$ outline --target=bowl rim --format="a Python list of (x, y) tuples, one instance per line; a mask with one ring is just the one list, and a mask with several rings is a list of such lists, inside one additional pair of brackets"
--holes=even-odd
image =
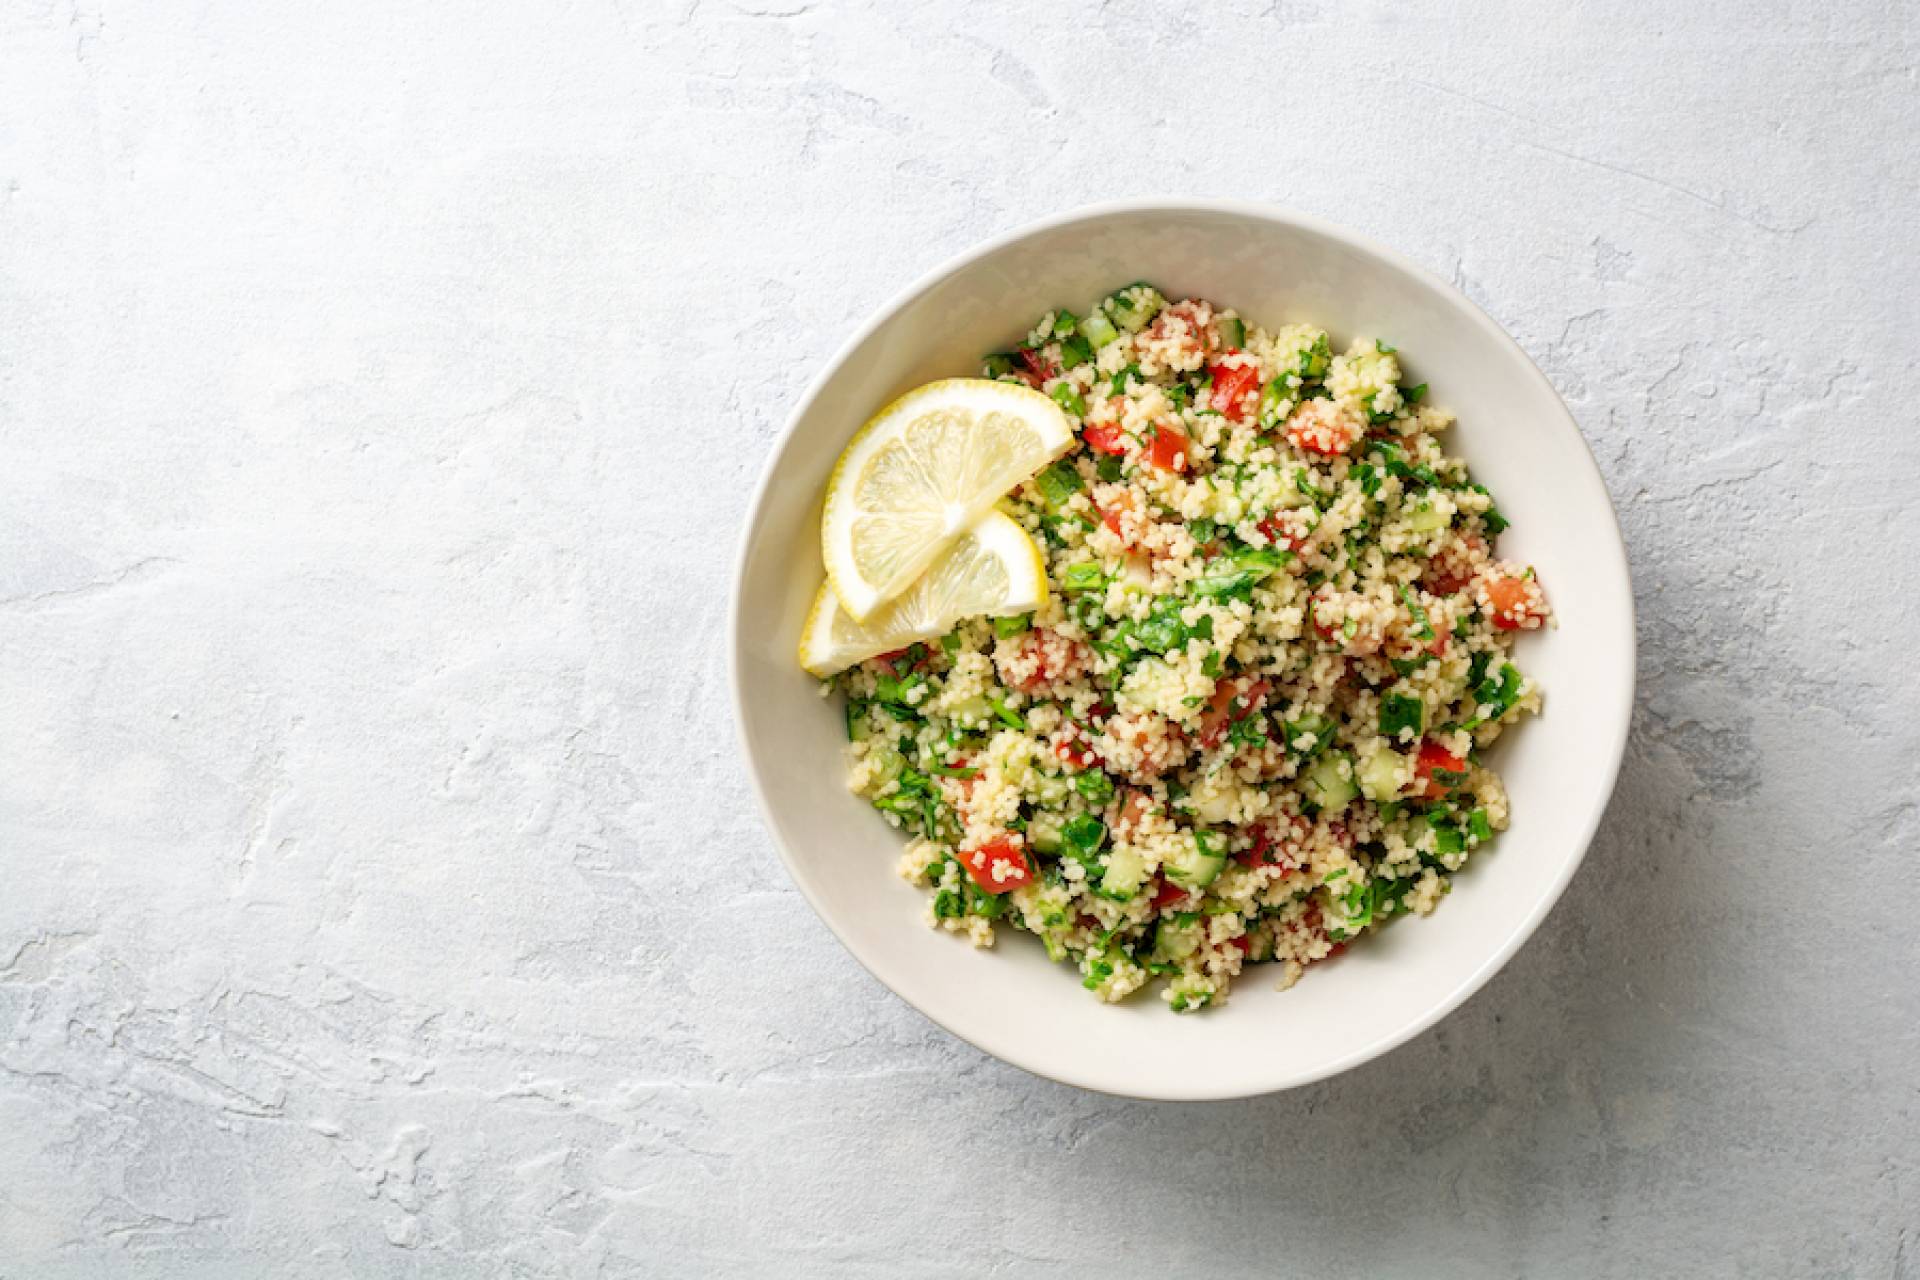
[[(1554, 385), (1507, 330), (1454, 285), (1394, 249), (1324, 219), (1277, 205), (1234, 198), (1144, 197), (1087, 204), (1016, 226), (979, 242), (937, 264), (888, 299), (836, 349), (798, 398), (765, 456), (739, 535), (733, 560), (727, 613), (729, 693), (736, 741), (763, 822), (788, 873), (815, 914), (855, 960), (891, 994), (941, 1028), (987, 1054), (1038, 1077), (1103, 1094), (1146, 1101), (1222, 1101), (1261, 1096), (1311, 1084), (1361, 1066), (1416, 1038), (1452, 1013), (1485, 986), (1538, 930), (1584, 862), (1613, 796), (1624, 757), (1637, 691), (1637, 619), (1629, 560), (1617, 510), (1589, 442)], [(1607, 498), (1608, 538), (1602, 548), (1627, 586), (1617, 678), (1624, 690), (1604, 754), (1605, 784), (1579, 825), (1577, 847), (1545, 891), (1496, 950), (1421, 1015), (1334, 1060), (1308, 1070), (1282, 1073), (1252, 1088), (1241, 1085), (1152, 1093), (1132, 1091), (1122, 1082), (1034, 1061), (1015, 1039), (979, 1029), (964, 1031), (900, 993), (863, 950), (837, 927), (813, 881), (783, 837), (747, 737), (742, 675), (741, 600), (749, 556), (778, 467), (802, 419), (851, 355), (916, 299), (980, 260), (1028, 237), (1078, 224), (1135, 214), (1223, 215), (1277, 223), (1330, 239), (1418, 280), (1453, 305), (1459, 316), (1515, 356), (1540, 389), (1545, 391), (1580, 445), (1589, 478)]]

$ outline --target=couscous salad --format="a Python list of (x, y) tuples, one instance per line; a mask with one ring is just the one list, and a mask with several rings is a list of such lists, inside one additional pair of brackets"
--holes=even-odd
[(1404, 382), (1395, 347), (1369, 336), (1338, 352), (1326, 332), (1306, 324), (1268, 330), (1199, 299), (1173, 302), (1141, 283), (1115, 292), (1081, 315), (1049, 312), (1014, 350), (985, 357), (982, 378), (933, 384), (889, 408), (847, 451), (824, 517), (829, 572), (801, 658), (844, 702), (853, 788), (907, 835), (899, 872), (927, 891), (927, 920), (986, 947), (1003, 926), (1030, 933), (1102, 1000), (1116, 1001), (1155, 981), (1178, 1012), (1224, 1002), (1233, 978), (1266, 963), (1282, 986), (1400, 914), (1431, 912), (1466, 861), (1508, 823), (1506, 793), (1479, 753), (1541, 697), (1510, 657), (1516, 634), (1548, 624), (1550, 608), (1532, 569), (1497, 557), (1504, 521), (1492, 497), (1440, 443), (1452, 417)]

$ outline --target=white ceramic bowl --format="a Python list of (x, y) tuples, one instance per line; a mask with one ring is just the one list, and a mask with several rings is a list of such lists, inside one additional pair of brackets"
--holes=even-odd
[[(733, 588), (732, 681), (739, 735), (766, 816), (795, 881), (826, 923), (875, 976), (943, 1027), (1012, 1064), (1065, 1083), (1138, 1098), (1199, 1100), (1255, 1095), (1311, 1082), (1368, 1061), (1429, 1027), (1484, 984), (1540, 924), (1573, 875), (1605, 809), (1624, 748), (1633, 696), (1635, 627), (1626, 558), (1609, 496), (1575, 423), (1543, 375), (1495, 323), (1448, 285), (1391, 252), (1323, 222), (1260, 205), (1158, 200), (1091, 207), (1034, 224), (972, 249), (906, 289), (848, 341), (803, 397), (772, 454), (747, 520)], [(1432, 917), (1401, 919), (1281, 994), (1274, 969), (1255, 968), (1236, 982), (1226, 1006), (1180, 1017), (1149, 991), (1118, 1007), (1096, 1002), (1069, 966), (1050, 964), (1032, 937), (1003, 927), (997, 947), (982, 951), (923, 924), (923, 895), (894, 874), (903, 837), (844, 786), (842, 713), (794, 663), (798, 630), (822, 574), (817, 536), (821, 489), (842, 446), (872, 412), (912, 386), (940, 377), (977, 374), (980, 354), (1009, 346), (1049, 307), (1083, 308), (1115, 287), (1144, 278), (1174, 297), (1203, 296), (1270, 327), (1305, 320), (1331, 329), (1337, 348), (1361, 333), (1397, 344), (1410, 383), (1428, 381), (1431, 401), (1459, 415), (1448, 449), (1464, 457), (1512, 522), (1500, 554), (1538, 566), (1560, 626), (1519, 640), (1517, 659), (1545, 688), (1545, 713), (1504, 736), (1492, 756), (1511, 793), (1512, 828), (1469, 864)]]

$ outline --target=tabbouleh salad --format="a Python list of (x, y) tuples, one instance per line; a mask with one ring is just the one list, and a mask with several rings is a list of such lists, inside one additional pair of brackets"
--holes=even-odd
[(1000, 925), (1031, 932), (1099, 998), (1116, 1002), (1158, 977), (1177, 1012), (1223, 1003), (1234, 976), (1271, 963), (1282, 986), (1399, 914), (1431, 912), (1469, 857), (1508, 824), (1506, 793), (1479, 753), (1540, 698), (1509, 656), (1517, 633), (1546, 625), (1551, 611), (1531, 569), (1496, 558), (1495, 541), (1506, 525), (1491, 496), (1440, 443), (1453, 418), (1404, 381), (1394, 346), (1364, 337), (1337, 355), (1326, 331), (1304, 324), (1267, 331), (1199, 299), (1172, 302), (1144, 283), (1116, 291), (1084, 316), (1051, 311), (1014, 350), (985, 357), (984, 374), (1049, 393), (1080, 434), (1073, 449), (1000, 503), (1043, 549), (1051, 597), (1031, 615), (964, 621), (942, 639), (861, 663), (831, 681), (845, 699), (853, 789), (910, 836), (899, 870), (928, 891), (928, 920), (986, 947)]

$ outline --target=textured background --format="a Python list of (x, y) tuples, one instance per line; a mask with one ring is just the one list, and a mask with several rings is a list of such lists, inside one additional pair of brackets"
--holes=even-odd
[[(842, 4), (760, 0), (501, 5), (0, 3), (0, 1276), (1354, 1274), (1419, 1276), (1920, 1275), (1920, 977), (1912, 907), (1920, 816), (1915, 541), (1917, 10), (1905, 3), (1462, 3), (1414, 16), (1383, 3)], [(1585, 869), (1535, 940), (1464, 1011), (1368, 1068), (1283, 1096), (1210, 1108), (1132, 1104), (1031, 1080), (939, 1032), (856, 968), (790, 887), (748, 800), (724, 706), (724, 591), (749, 488), (783, 415), (828, 352), (903, 282), (985, 235), (1094, 198), (1171, 193), (1271, 198), (1375, 234), (1448, 276), (1512, 330), (1561, 388), (1591, 439), (1626, 525), (1641, 610), (1640, 710), (1616, 800)]]

